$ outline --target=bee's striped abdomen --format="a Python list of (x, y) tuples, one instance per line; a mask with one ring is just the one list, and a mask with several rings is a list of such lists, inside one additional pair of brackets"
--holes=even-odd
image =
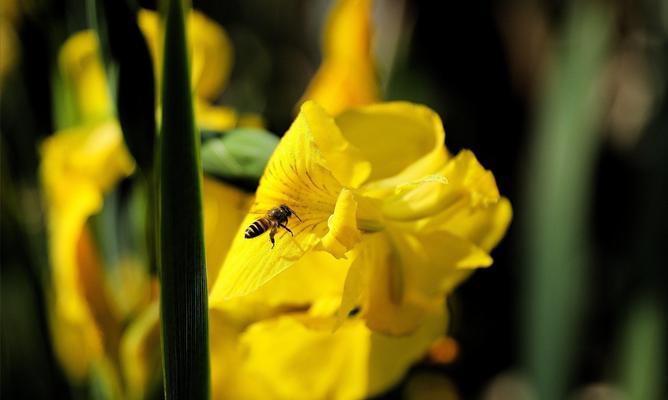
[(272, 223), (266, 218), (262, 218), (257, 220), (247, 227), (244, 237), (248, 239), (256, 237), (260, 235), (269, 229)]

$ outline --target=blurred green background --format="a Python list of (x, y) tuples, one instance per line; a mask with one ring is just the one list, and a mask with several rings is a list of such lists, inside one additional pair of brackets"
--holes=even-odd
[[(383, 398), (431, 398), (420, 385), (427, 385), (436, 397), (440, 377), (450, 379), (463, 399), (666, 399), (666, 297), (668, 281), (664, 249), (668, 230), (668, 3), (661, 0), (619, 1), (485, 1), (457, 2), (376, 0), (376, 51), (384, 98), (426, 103), (443, 117), (449, 150), (473, 149), (483, 165), (493, 171), (501, 192), (510, 198), (516, 215), (508, 235), (494, 252), (495, 266), (477, 273), (455, 292), (450, 302), (452, 321), (449, 334), (458, 341), (460, 352), (456, 362), (440, 367), (425, 362), (413, 368), (406, 379)], [(70, 34), (89, 26), (85, 2), (72, 0), (3, 1), (3, 24), (0, 97), (1, 169), (1, 391), (2, 399), (37, 398), (87, 398), (88, 392), (70, 388), (54, 359), (47, 328), (43, 290), (48, 274), (44, 236), (44, 217), (37, 188), (38, 142), (55, 131), (53, 73), (59, 47)], [(294, 116), (294, 107), (320, 62), (320, 30), (330, 2), (322, 0), (257, 0), (237, 1), (193, 0), (192, 5), (225, 27), (235, 47), (235, 60), (230, 82), (217, 102), (262, 115), (269, 132), (284, 133)], [(137, 1), (141, 7), (157, 9), (154, 1)]]

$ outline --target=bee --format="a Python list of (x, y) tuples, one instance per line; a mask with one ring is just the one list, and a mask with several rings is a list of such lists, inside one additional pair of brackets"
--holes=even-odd
[(272, 244), (272, 249), (274, 248), (275, 242), (274, 237), (280, 226), (293, 235), (293, 233), (286, 225), (289, 218), (294, 215), (300, 222), (302, 221), (292, 209), (286, 205), (283, 204), (278, 207), (269, 210), (264, 217), (258, 219), (246, 228), (244, 237), (247, 239), (255, 238), (270, 229), (269, 237)]

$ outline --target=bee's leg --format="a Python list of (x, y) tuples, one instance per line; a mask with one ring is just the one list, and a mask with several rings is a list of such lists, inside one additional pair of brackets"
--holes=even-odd
[(273, 249), (275, 245), (275, 241), (274, 237), (277, 231), (277, 227), (275, 226), (271, 228), (270, 235), (270, 240), (272, 244), (272, 249)]
[(283, 225), (282, 223), (278, 225), (283, 228), (289, 232), (292, 236), (294, 236), (293, 232), (284, 224)]

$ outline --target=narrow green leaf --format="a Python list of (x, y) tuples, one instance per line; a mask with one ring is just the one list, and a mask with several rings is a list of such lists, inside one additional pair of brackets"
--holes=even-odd
[(596, 85), (606, 59), (611, 23), (611, 13), (600, 4), (588, 2), (573, 2), (573, 8), (569, 14), (564, 34), (560, 39), (539, 111), (534, 141), (531, 148), (531, 160), (527, 170), (528, 191), (526, 200), (527, 216), (522, 222), (528, 251), (524, 285), (525, 347), (525, 364), (537, 390), (537, 398), (548, 400), (565, 399), (569, 383), (572, 358), (575, 353), (581, 314), (586, 298), (583, 294), (588, 264), (587, 242), (588, 238), (588, 214), (592, 175), (599, 136), (598, 131), (602, 102)]
[(666, 374), (665, 365), (665, 345), (666, 331), (665, 316), (662, 312), (658, 302), (653, 299), (644, 299), (633, 304), (628, 320), (624, 326), (623, 339), (621, 348), (622, 352), (619, 364), (621, 371), (621, 385), (628, 400), (658, 399), (663, 398), (662, 393), (665, 389), (665, 378)]
[(90, 0), (89, 4), (95, 9), (90, 11), (100, 39), (102, 57), (108, 64), (108, 70), (110, 77), (114, 73), (116, 111), (128, 149), (144, 173), (151, 170), (154, 158), (156, 130), (155, 111), (155, 84), (152, 63), (148, 47), (136, 21), (136, 13), (128, 6), (128, 0)]
[(167, 399), (209, 399), (209, 367), (207, 286), (203, 243), (201, 197), (201, 166), (199, 156), (199, 136), (196, 132), (192, 103), (183, 5), (180, 0), (170, 0), (167, 7), (165, 37), (162, 94), (162, 126), (160, 160), (160, 230), (159, 247), (161, 283), (161, 325), (165, 395)]
[(240, 128), (226, 133), (219, 137), (209, 139), (202, 146), (202, 163), (204, 171), (209, 174), (225, 178), (257, 181), (262, 174), (270, 157), (278, 143), (278, 137), (262, 129)]

